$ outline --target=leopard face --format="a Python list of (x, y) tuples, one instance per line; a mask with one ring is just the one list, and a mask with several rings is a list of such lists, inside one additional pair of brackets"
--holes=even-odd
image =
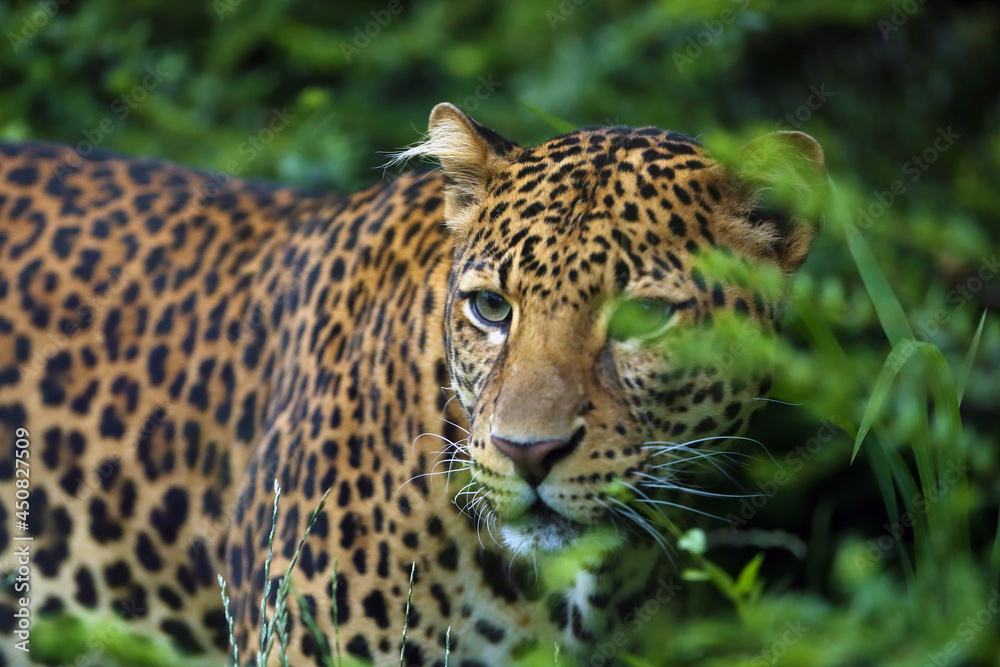
[[(677, 469), (699, 444), (740, 434), (771, 381), (765, 376), (732, 376), (712, 364), (692, 364), (674, 347), (679, 338), (709, 328), (719, 310), (737, 311), (764, 330), (774, 327), (778, 304), (747, 288), (707, 279), (695, 262), (699, 252), (719, 249), (790, 272), (804, 259), (809, 239), (808, 227), (790, 228), (787, 221), (755, 213), (755, 196), (690, 138), (657, 129), (607, 128), (577, 131), (534, 148), (522, 149), (445, 106), (433, 114), (427, 151), (439, 157), (453, 184), (445, 218), (456, 240), (445, 315), (447, 356), (455, 393), (469, 417), (469, 435), (462, 445), (472, 477), (458, 499), (515, 552), (557, 552), (596, 526), (644, 523), (634, 502), (655, 506), (662, 489), (678, 488)], [(789, 138), (805, 144), (821, 163), (818, 147), (800, 135)]]

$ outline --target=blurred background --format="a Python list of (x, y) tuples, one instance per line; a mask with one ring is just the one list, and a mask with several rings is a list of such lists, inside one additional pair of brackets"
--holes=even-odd
[[(232, 175), (267, 178), (303, 187), (349, 191), (382, 178), (387, 153), (420, 139), (433, 104), (448, 100), (519, 144), (540, 143), (567, 125), (654, 125), (686, 133), (721, 149), (774, 129), (807, 131), (822, 144), (838, 196), (793, 290), (784, 327), (787, 340), (773, 398), (750, 434), (764, 445), (711, 488), (757, 495), (705, 504), (721, 519), (704, 523), (710, 549), (689, 551), (682, 601), (658, 607), (634, 632), (652, 637), (639, 665), (1000, 665), (1000, 543), (997, 532), (1000, 497), (1000, 323), (995, 314), (1000, 296), (1000, 4), (991, 0), (948, 2), (917, 0), (660, 0), (510, 0), (502, 2), (239, 0), (176, 1), (34, 0), (0, 3), (0, 140), (39, 139), (171, 160)], [(706, 575), (706, 557), (732, 575), (732, 589)], [(611, 664), (620, 649), (603, 647), (588, 664)], [(851, 463), (858, 432), (868, 420), (873, 427)]]

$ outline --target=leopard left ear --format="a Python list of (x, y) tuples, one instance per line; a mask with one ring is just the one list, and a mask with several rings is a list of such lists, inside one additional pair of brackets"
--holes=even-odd
[(477, 122), (449, 102), (435, 105), (430, 115), (427, 140), (398, 156), (403, 160), (416, 156), (430, 156), (440, 161), (447, 181), (445, 192), (445, 224), (456, 237), (463, 237), (474, 218), (476, 205), (484, 199), (487, 182), (522, 152), (521, 147)]
[(778, 131), (756, 138), (739, 148), (735, 179), (742, 196), (745, 219), (755, 230), (768, 232), (768, 246), (781, 267), (785, 272), (792, 272), (800, 266), (806, 257), (810, 243), (819, 226), (823, 203), (826, 198), (828, 183), (823, 152), (818, 142), (807, 134), (795, 131)]

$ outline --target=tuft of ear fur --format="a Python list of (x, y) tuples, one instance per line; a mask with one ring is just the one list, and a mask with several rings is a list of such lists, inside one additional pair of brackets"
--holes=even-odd
[(398, 164), (415, 157), (429, 157), (440, 161), (447, 183), (445, 194), (445, 222), (450, 231), (457, 237), (463, 237), (474, 218), (476, 204), (484, 199), (486, 183), (521, 153), (520, 147), (486, 127), (481, 125), (450, 103), (440, 103), (433, 108), (429, 120), (428, 134), (425, 140), (395, 156), (391, 163)]
[(807, 134), (795, 131), (779, 131), (756, 138), (739, 149), (734, 173), (729, 174), (739, 192), (736, 213), (744, 221), (744, 233), (751, 232), (762, 248), (768, 248), (784, 271), (793, 272), (805, 261), (810, 243), (818, 227), (828, 185), (823, 152), (817, 141)]

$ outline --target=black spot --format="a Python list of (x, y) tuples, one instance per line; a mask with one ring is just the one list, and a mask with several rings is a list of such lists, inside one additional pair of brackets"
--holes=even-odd
[(64, 227), (56, 230), (52, 238), (51, 247), (55, 255), (63, 259), (68, 258), (81, 231), (79, 227)]
[(96, 541), (101, 544), (121, 538), (123, 531), (120, 523), (109, 519), (107, 511), (107, 506), (104, 500), (100, 498), (93, 498), (89, 506), (90, 522), (90, 531)]
[(89, 608), (95, 608), (97, 604), (97, 594), (92, 575), (85, 566), (81, 566), (77, 571), (74, 578), (76, 585), (75, 599), (82, 605)]
[(166, 586), (160, 586), (157, 591), (158, 597), (169, 607), (174, 610), (182, 609), (183, 601), (179, 595), (172, 589)]
[(668, 225), (671, 231), (675, 236), (682, 237), (686, 235), (687, 229), (685, 221), (675, 213), (672, 213)]
[(80, 252), (80, 262), (72, 271), (73, 275), (78, 277), (85, 282), (89, 282), (93, 276), (94, 270), (97, 263), (101, 259), (101, 254), (100, 250), (92, 249), (85, 249)]
[(437, 554), (437, 562), (444, 568), (451, 571), (456, 571), (458, 566), (458, 551), (456, 543), (451, 539), (446, 546)]
[(131, 573), (128, 564), (122, 560), (118, 560), (110, 565), (106, 566), (104, 570), (105, 580), (110, 587), (118, 587), (127, 586), (131, 580)]
[(699, 422), (693, 429), (693, 434), (702, 434), (714, 430), (717, 425), (714, 419), (707, 417)]
[(253, 440), (255, 429), (255, 423), (256, 403), (257, 397), (256, 392), (251, 391), (243, 400), (241, 416), (237, 424), (236, 431), (237, 438), (247, 442)]
[(164, 382), (165, 378), (165, 362), (169, 352), (168, 346), (164, 344), (160, 344), (153, 348), (149, 354), (147, 366), (150, 381), (153, 386), (157, 386)]
[(183, 621), (175, 619), (166, 619), (160, 623), (160, 629), (171, 637), (180, 651), (187, 653), (198, 653), (202, 652), (203, 648), (195, 638), (187, 623)]
[(135, 502), (137, 493), (135, 483), (130, 479), (126, 479), (122, 485), (121, 494), (119, 500), (119, 512), (122, 518), (126, 518), (131, 517), (134, 510)]
[(153, 571), (159, 571), (163, 566), (163, 562), (153, 543), (146, 532), (141, 532), (138, 537), (136, 545), (136, 555), (141, 565), (148, 570)]
[(638, 221), (638, 210), (636, 205), (631, 203), (626, 203), (624, 208), (623, 217), (626, 221), (633, 222)]
[[(520, 596), (509, 573), (509, 569), (502, 561), (500, 555), (493, 551), (478, 550), (475, 554), (475, 561), (481, 572), (482, 582), (488, 586), (495, 597), (502, 598), (508, 602), (516, 602)], [(501, 576), (497, 576), (497, 573), (505, 573)]]
[[(62, 613), (64, 610), (64, 604), (63, 600), (55, 596), (49, 596), (39, 608), (40, 615), (53, 615)], [(13, 618), (13, 614), (11, 614), (11, 618)]]
[(80, 468), (76, 466), (71, 466), (60, 478), (59, 483), (66, 493), (72, 497), (76, 497), (78, 491), (83, 481), (83, 474)]
[(12, 170), (8, 173), (7, 180), (10, 183), (23, 186), (29, 186), (37, 182), (39, 175), (38, 168), (29, 166)]
[(707, 285), (703, 274), (698, 267), (694, 267), (691, 272), (691, 277), (692, 279), (700, 290), (707, 290)]
[(164, 495), (163, 507), (154, 508), (150, 514), (150, 522), (165, 543), (170, 544), (175, 543), (180, 529), (186, 521), (188, 512), (188, 495), (187, 491), (178, 487), (171, 487)]
[(27, 361), (31, 354), (31, 339), (26, 336), (18, 336), (15, 340), (15, 360), (22, 363)]
[(126, 431), (126, 426), (118, 417), (114, 405), (107, 405), (102, 412), (99, 428), (101, 437), (121, 439)]
[(504, 629), (494, 625), (483, 619), (481, 619), (476, 622), (475, 629), (478, 633), (487, 638), (488, 641), (495, 644), (500, 642), (504, 639), (505, 635)]
[(345, 647), (348, 654), (369, 662), (373, 660), (367, 641), (362, 635), (358, 634), (346, 643)]

